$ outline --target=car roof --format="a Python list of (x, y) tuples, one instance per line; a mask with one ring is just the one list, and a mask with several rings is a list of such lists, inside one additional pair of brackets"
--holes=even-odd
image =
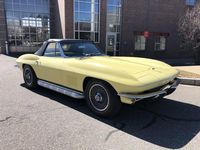
[(74, 42), (72, 43), (77, 42), (93, 42), (89, 40), (75, 39), (50, 39), (46, 41), (49, 42)]

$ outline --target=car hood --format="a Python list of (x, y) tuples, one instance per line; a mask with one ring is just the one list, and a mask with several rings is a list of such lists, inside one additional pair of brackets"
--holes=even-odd
[[(111, 78), (115, 80), (119, 79), (119, 77), (123, 78), (128, 82), (133, 81), (133, 79), (144, 83), (148, 83), (162, 80), (166, 79), (170, 79), (176, 76), (178, 72), (173, 68), (169, 65), (160, 61), (150, 59), (133, 57), (117, 57), (101, 56), (97, 56), (95, 57), (85, 57), (77, 59), (73, 61), (70, 61), (70, 66), (74, 68), (78, 68), (80, 72), (82, 69), (85, 73), (95, 75), (93, 74), (100, 75), (97, 77), (106, 77)], [(120, 80), (124, 82), (126, 81)]]

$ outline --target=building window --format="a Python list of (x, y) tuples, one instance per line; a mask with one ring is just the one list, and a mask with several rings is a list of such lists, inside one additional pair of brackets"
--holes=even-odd
[(95, 42), (99, 42), (100, 38), (99, 39), (100, 33), (100, 29), (99, 25), (100, 19), (100, 13), (99, 9), (100, 5), (100, 0), (84, 0), (86, 1), (80, 0), (74, 0), (74, 38), (77, 39), (82, 39), (91, 40)]
[(120, 32), (121, 20), (121, 0), (107, 0), (107, 32), (114, 32), (118, 33)]
[(31, 47), (29, 46), (35, 47), (39, 46), (44, 41), (48, 39), (50, 35), (49, 6), (49, 0), (34, 0), (26, 1), (28, 0), (23, 1), (17, 0), (5, 0), (6, 19), (7, 21), (8, 38), (10, 47), (11, 46), (26, 46)]
[(166, 37), (164, 36), (158, 36), (160, 37), (156, 37), (155, 44), (155, 50), (162, 51), (166, 49)]
[(196, 4), (196, 0), (186, 0), (186, 5), (190, 6), (194, 6)]
[[(120, 37), (121, 19), (121, 0), (107, 0), (107, 17), (106, 24), (107, 36), (107, 40), (106, 51), (111, 55), (115, 55), (119, 53), (120, 43)], [(109, 41), (113, 41), (113, 44), (111, 45), (109, 45)]]
[(136, 35), (135, 38), (135, 50), (145, 50), (146, 48), (146, 39), (144, 35)]

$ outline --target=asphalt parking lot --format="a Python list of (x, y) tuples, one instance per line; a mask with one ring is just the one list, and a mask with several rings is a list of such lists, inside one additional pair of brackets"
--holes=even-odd
[(0, 150), (76, 150), (80, 149), (93, 150), (111, 149), (116, 150), (136, 150), (143, 149), (147, 150), (166, 149), (192, 149), (196, 150), (200, 145), (200, 87), (180, 85), (176, 92), (160, 101), (155, 103), (140, 103), (134, 106), (124, 105), (121, 112), (118, 116), (111, 119), (105, 119), (97, 117), (90, 112), (83, 100), (76, 100), (49, 90), (41, 88), (31, 91), (24, 86), (23, 81), (22, 74), (19, 69), (15, 66), (15, 58), (9, 57), (4, 55), (0, 55)]

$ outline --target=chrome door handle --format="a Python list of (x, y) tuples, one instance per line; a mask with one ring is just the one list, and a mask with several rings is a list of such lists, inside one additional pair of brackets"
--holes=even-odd
[(36, 65), (40, 65), (41, 64), (39, 60), (38, 62), (36, 59)]

